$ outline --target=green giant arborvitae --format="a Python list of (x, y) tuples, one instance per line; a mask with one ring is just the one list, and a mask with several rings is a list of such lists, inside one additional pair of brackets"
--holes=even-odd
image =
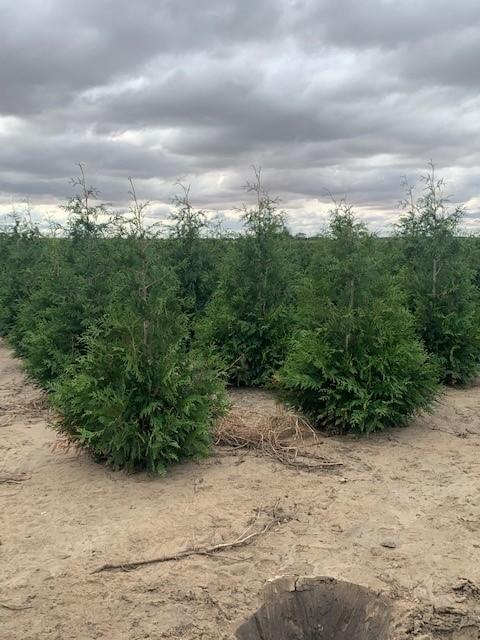
[(231, 383), (238, 385), (263, 385), (269, 383), (274, 372), (283, 361), (287, 340), (292, 328), (292, 305), (293, 275), (288, 251), (289, 245), (283, 214), (277, 209), (277, 203), (263, 190), (259, 171), (256, 171), (254, 183), (247, 188), (257, 196), (256, 206), (243, 209), (242, 217), (245, 227), (245, 234), (231, 241), (223, 265), (218, 288), (206, 311), (206, 317), (199, 331), (200, 339), (207, 350), (211, 348), (222, 356)]
[(466, 253), (470, 246), (460, 236), (460, 225), (464, 212), (462, 207), (450, 208), (448, 200), (444, 195), (444, 182), (436, 178), (433, 164), (431, 170), (424, 178), (424, 191), (417, 199), (410, 187), (407, 192), (408, 196), (403, 203), (405, 211), (399, 225), (402, 253), (403, 280), (409, 305), (414, 316), (417, 330), (427, 349), (439, 363), (442, 381), (448, 384), (467, 384), (478, 374), (480, 359), (480, 311), (478, 289), (475, 282), (476, 273)]
[(183, 311), (182, 289), (173, 270), (165, 265), (165, 257), (160, 247), (149, 234), (142, 221), (143, 206), (135, 198), (132, 218), (123, 230), (130, 227), (122, 242), (123, 262), (129, 268), (121, 269), (110, 279), (110, 292), (102, 318), (90, 327), (83, 339), (83, 352), (54, 385), (53, 401), (63, 416), (58, 428), (72, 440), (88, 448), (95, 456), (116, 468), (161, 472), (170, 464), (188, 457), (204, 454), (209, 448), (211, 429), (224, 407), (223, 384), (208, 362), (191, 348), (188, 318)]
[(383, 261), (376, 256), (375, 243), (363, 224), (356, 222), (351, 209), (342, 204), (332, 213), (329, 243), (319, 250), (299, 294), (298, 325), (285, 363), (277, 375), (277, 381), (289, 401), (304, 411), (315, 425), (338, 432), (368, 432), (407, 422), (418, 410), (429, 408), (435, 396), (437, 373), (414, 334), (412, 317), (404, 305), (401, 292), (391, 277), (382, 271)]

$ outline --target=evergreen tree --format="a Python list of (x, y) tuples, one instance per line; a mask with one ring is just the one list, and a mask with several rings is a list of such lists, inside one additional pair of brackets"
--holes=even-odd
[(208, 228), (208, 220), (205, 212), (194, 208), (190, 201), (190, 188), (180, 185), (183, 191), (182, 195), (175, 197), (174, 204), (175, 208), (171, 215), (172, 223), (171, 230), (170, 259), (179, 279), (184, 295), (187, 313), (194, 317), (198, 316), (210, 299), (216, 284), (216, 247), (212, 239), (202, 237)]
[(352, 431), (368, 432), (404, 423), (418, 411), (430, 407), (436, 392), (436, 370), (414, 336), (412, 318), (403, 304), (401, 293), (391, 278), (384, 273), (376, 257), (375, 242), (363, 224), (356, 222), (350, 207), (343, 204), (337, 207), (331, 217), (330, 242), (320, 248), (312, 263), (309, 275), (302, 286), (299, 298), (298, 325), (285, 363), (277, 375), (277, 381), (289, 401), (299, 407), (319, 426), (338, 432)]
[(224, 406), (223, 385), (208, 363), (190, 348), (187, 316), (182, 311), (181, 289), (174, 273), (164, 264), (165, 257), (144, 227), (142, 220), (143, 207), (135, 198), (129, 234), (123, 242), (124, 259), (129, 268), (118, 271), (111, 281), (111, 291), (105, 312), (99, 322), (89, 328), (83, 340), (84, 352), (55, 384), (53, 400), (63, 417), (58, 428), (70, 438), (87, 447), (95, 456), (117, 468), (161, 472), (168, 465), (184, 458), (203, 454), (209, 449), (211, 428)]
[(220, 354), (227, 369), (230, 382), (237, 385), (263, 385), (269, 383), (273, 373), (283, 360), (292, 321), (293, 274), (288, 256), (288, 243), (284, 216), (277, 208), (277, 201), (271, 198), (262, 186), (260, 171), (255, 171), (255, 183), (247, 185), (249, 191), (255, 193), (257, 200), (254, 208), (244, 208), (242, 217), (246, 230), (245, 234), (230, 242), (222, 269), (220, 283), (206, 312), (206, 317), (199, 330), (200, 338), (205, 348), (213, 347), (214, 351)]
[(402, 241), (402, 258), (404, 287), (407, 293), (409, 305), (414, 315), (417, 329), (427, 349), (439, 361), (442, 381), (448, 384), (467, 384), (478, 373), (480, 358), (480, 313), (478, 289), (475, 284), (475, 272), (466, 254), (467, 244), (459, 235), (459, 228), (464, 212), (463, 207), (449, 208), (449, 201), (444, 194), (444, 182), (436, 178), (433, 164), (429, 172), (424, 178), (424, 192), (416, 199), (412, 188), (407, 188), (407, 197), (404, 202), (405, 213), (400, 221), (399, 230)]
[(98, 220), (99, 216), (107, 214), (104, 205), (91, 202), (97, 195), (96, 190), (87, 186), (83, 168), (80, 164), (80, 176), (72, 180), (73, 185), (80, 187), (80, 192), (72, 198), (64, 208), (68, 215), (64, 238), (43, 238), (41, 256), (31, 274), (30, 293), (19, 306), (16, 324), (10, 337), (18, 353), (24, 357), (27, 371), (47, 387), (76, 356), (82, 345), (81, 338), (88, 327), (100, 317), (107, 297), (109, 276), (113, 270), (113, 265), (109, 264), (109, 244), (102, 240), (106, 226)]
[(20, 307), (24, 300), (28, 299), (42, 250), (41, 237), (39, 229), (32, 221), (30, 213), (27, 209), (26, 215), (13, 214), (13, 225), (8, 225), (0, 234), (0, 248), (1, 252), (0, 269), (0, 335), (9, 336), (15, 328)]

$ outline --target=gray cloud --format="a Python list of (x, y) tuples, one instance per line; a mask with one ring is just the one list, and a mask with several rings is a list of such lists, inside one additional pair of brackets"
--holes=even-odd
[[(178, 177), (192, 184), (192, 194), (198, 205), (227, 212), (246, 198), (242, 188), (252, 163), (263, 165), (267, 187), (280, 195), (294, 229), (303, 230), (323, 225), (329, 192), (348, 196), (358, 207), (363, 218), (379, 229), (391, 223), (400, 194), (403, 175), (413, 181), (433, 158), (458, 200), (471, 200), (473, 209), (478, 211), (480, 158), (480, 6), (477, 0), (425, 0), (421, 4), (413, 0), (241, 0), (140, 0), (134, 3), (122, 1), (20, 0), (15, 3), (0, 0), (0, 19), (4, 27), (0, 44), (0, 165), (0, 210), (6, 211), (12, 198), (54, 205), (71, 194), (67, 179), (75, 170), (75, 162), (85, 162), (90, 178), (106, 200), (123, 206), (128, 189), (127, 176), (135, 176), (141, 195), (155, 202), (155, 217), (164, 214)], [(467, 220), (471, 228), (479, 219), (474, 213)]]

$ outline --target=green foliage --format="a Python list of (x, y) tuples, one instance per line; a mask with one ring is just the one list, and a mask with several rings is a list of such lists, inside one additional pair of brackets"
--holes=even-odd
[(448, 384), (467, 384), (478, 374), (480, 351), (480, 311), (478, 289), (475, 283), (475, 272), (466, 252), (468, 246), (459, 236), (459, 226), (464, 213), (462, 208), (448, 209), (448, 200), (444, 195), (444, 182), (436, 179), (433, 165), (431, 170), (424, 178), (424, 191), (416, 200), (411, 188), (404, 203), (405, 213), (400, 222), (399, 229), (402, 245), (403, 284), (408, 297), (408, 303), (414, 315), (417, 329), (427, 349), (437, 360), (440, 366), (442, 381)]
[(221, 381), (205, 359), (200, 358), (189, 346), (189, 321), (182, 311), (181, 289), (172, 271), (163, 264), (164, 256), (143, 228), (142, 219), (143, 205), (135, 202), (129, 235), (123, 242), (123, 256), (130, 269), (120, 270), (110, 281), (109, 298), (103, 318), (88, 330), (83, 341), (84, 351), (54, 385), (53, 401), (63, 415), (60, 430), (92, 451), (94, 455), (116, 468), (161, 472), (170, 464), (191, 456), (203, 455), (209, 448), (211, 427), (225, 405)]
[(19, 355), (23, 356), (27, 372), (46, 386), (60, 374), (66, 366), (74, 360), (80, 345), (79, 340), (87, 326), (92, 314), (84, 278), (67, 263), (62, 263), (58, 270), (49, 270), (54, 253), (46, 256), (46, 263), (40, 267), (34, 281), (39, 286), (33, 287), (31, 295), (20, 305), (15, 328), (9, 336)]
[(24, 216), (14, 215), (12, 226), (0, 234), (0, 335), (7, 335), (14, 330), (19, 308), (23, 301), (28, 298), (31, 289), (32, 279), (37, 261), (42, 249), (39, 230), (32, 222), (28, 213)]
[(206, 453), (210, 440), (210, 429), (223, 408), (222, 386), (217, 376), (208, 369), (207, 364), (187, 347), (188, 323), (181, 311), (178, 285), (170, 270), (159, 264), (155, 255), (141, 247), (142, 240), (137, 239), (131, 249), (140, 253), (135, 269), (119, 274), (112, 282), (111, 301), (101, 322), (90, 329), (85, 338), (85, 351), (55, 385), (54, 402), (64, 415), (60, 429), (87, 447), (95, 454), (116, 468), (123, 467), (133, 470), (146, 469), (155, 472), (163, 471), (167, 465), (185, 458)]
[(251, 209), (244, 208), (242, 217), (246, 228), (246, 234), (231, 241), (222, 269), (220, 283), (206, 311), (206, 316), (199, 328), (199, 339), (205, 351), (211, 349), (221, 354), (230, 382), (237, 385), (261, 385), (269, 383), (274, 372), (283, 360), (287, 342), (292, 326), (293, 273), (288, 251), (289, 244), (282, 213), (277, 210), (276, 201), (272, 200), (262, 187), (258, 171), (255, 183), (248, 188), (257, 195), (257, 206)]
[(95, 190), (86, 186), (83, 168), (80, 164), (81, 176), (71, 181), (81, 189), (80, 195), (73, 197), (64, 208), (68, 216), (66, 230), (67, 238), (60, 239), (52, 238), (42, 243), (42, 251), (29, 275), (29, 293), (18, 306), (16, 322), (9, 334), (10, 339), (19, 354), (24, 357), (27, 371), (47, 387), (76, 356), (81, 346), (81, 337), (89, 326), (100, 318), (107, 294), (109, 277), (113, 270), (109, 251), (111, 244), (101, 240), (107, 226), (98, 223), (98, 217), (106, 213), (104, 206), (100, 204), (93, 205), (92, 201), (96, 196)]
[(208, 221), (204, 211), (195, 209), (190, 203), (189, 194), (190, 189), (182, 186), (183, 194), (174, 199), (175, 209), (171, 215), (172, 224), (171, 229), (170, 261), (179, 279), (183, 293), (186, 311), (194, 317), (199, 315), (211, 297), (216, 285), (217, 277), (216, 266), (219, 257), (216, 244), (213, 238), (205, 238), (201, 236), (208, 228)]
[(82, 165), (79, 177), (71, 181), (80, 191), (64, 207), (69, 218), (59, 237), (41, 238), (37, 230), (27, 222), (16, 221), (12, 229), (0, 235), (0, 248), (4, 259), (0, 273), (0, 299), (2, 331), (23, 358), (28, 373), (51, 392), (50, 397), (62, 416), (57, 428), (72, 440), (89, 449), (93, 455), (117, 468), (161, 472), (170, 464), (190, 456), (202, 455), (208, 450), (212, 425), (225, 408), (224, 384), (211, 360), (191, 348), (191, 327), (185, 290), (168, 262), (166, 244), (146, 230), (143, 223), (144, 204), (138, 201), (131, 181), (133, 203), (129, 213), (106, 220), (108, 213), (104, 206), (95, 202), (97, 191), (87, 186)]
[(469, 268), (473, 276), (476, 287), (480, 289), (480, 237), (477, 235), (468, 235), (468, 236), (460, 238), (462, 246), (462, 251), (465, 256)]
[(312, 264), (310, 274), (301, 288), (298, 328), (285, 363), (277, 375), (277, 381), (287, 398), (306, 412), (315, 424), (339, 432), (351, 431), (368, 432), (407, 422), (418, 410), (429, 408), (435, 396), (437, 372), (414, 336), (411, 316), (403, 305), (401, 292), (390, 277), (385, 276), (381, 269), (382, 263), (375, 254), (375, 243), (363, 225), (356, 222), (349, 207), (341, 206), (331, 215), (331, 242), (328, 248), (319, 251)]
[(375, 238), (354, 217), (349, 207), (341, 204), (331, 216), (330, 234), (313, 238), (289, 235), (277, 202), (262, 188), (260, 171), (247, 189), (257, 197), (255, 206), (241, 210), (245, 231), (237, 237), (211, 234), (206, 213), (191, 207), (188, 188), (176, 200), (168, 239), (143, 225), (146, 203), (139, 202), (130, 179), (132, 203), (129, 213), (113, 215), (97, 200), (97, 191), (87, 186), (82, 165), (79, 176), (72, 181), (78, 192), (66, 205), (67, 222), (59, 232), (44, 238), (29, 216), (13, 218), (13, 224), (0, 232), (0, 331), (23, 358), (28, 373), (48, 390), (61, 415), (59, 431), (114, 467), (161, 472), (171, 463), (208, 452), (211, 428), (226, 407), (223, 373), (235, 385), (268, 385), (273, 382), (316, 423), (334, 431), (368, 432), (408, 421), (417, 411), (430, 408), (436, 394), (438, 377), (451, 384), (465, 383), (478, 373), (480, 336), (478, 288), (480, 244), (477, 238), (460, 238), (461, 208), (449, 212), (440, 182), (428, 174), (423, 195), (416, 201), (411, 191), (397, 237), (389, 239)]

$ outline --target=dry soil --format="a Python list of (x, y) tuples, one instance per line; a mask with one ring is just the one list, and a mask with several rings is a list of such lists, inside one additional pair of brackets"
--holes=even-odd
[[(249, 453), (217, 450), (210, 458), (177, 466), (160, 478), (114, 472), (73, 451), (55, 450), (56, 435), (48, 426), (51, 416), (39, 391), (26, 381), (20, 363), (6, 346), (0, 342), (0, 639), (5, 640), (173, 639), (196, 640), (232, 638), (238, 625), (260, 605), (263, 584), (272, 577), (285, 574), (334, 576), (379, 590), (405, 603), (412, 613), (411, 634), (419, 636), (478, 638), (476, 620), (480, 598), (480, 387), (446, 391), (434, 413), (406, 427), (364, 438), (320, 438), (319, 449), (325, 458), (343, 463), (334, 470), (308, 472), (289, 468), (271, 459)], [(139, 568), (135, 571), (93, 572), (103, 564), (147, 559), (189, 548), (232, 541), (250, 525), (261, 529), (275, 511), (280, 521), (248, 546)], [(232, 396), (237, 409), (275, 411), (274, 400), (267, 393), (238, 391)], [(450, 631), (468, 623), (467, 636)]]

